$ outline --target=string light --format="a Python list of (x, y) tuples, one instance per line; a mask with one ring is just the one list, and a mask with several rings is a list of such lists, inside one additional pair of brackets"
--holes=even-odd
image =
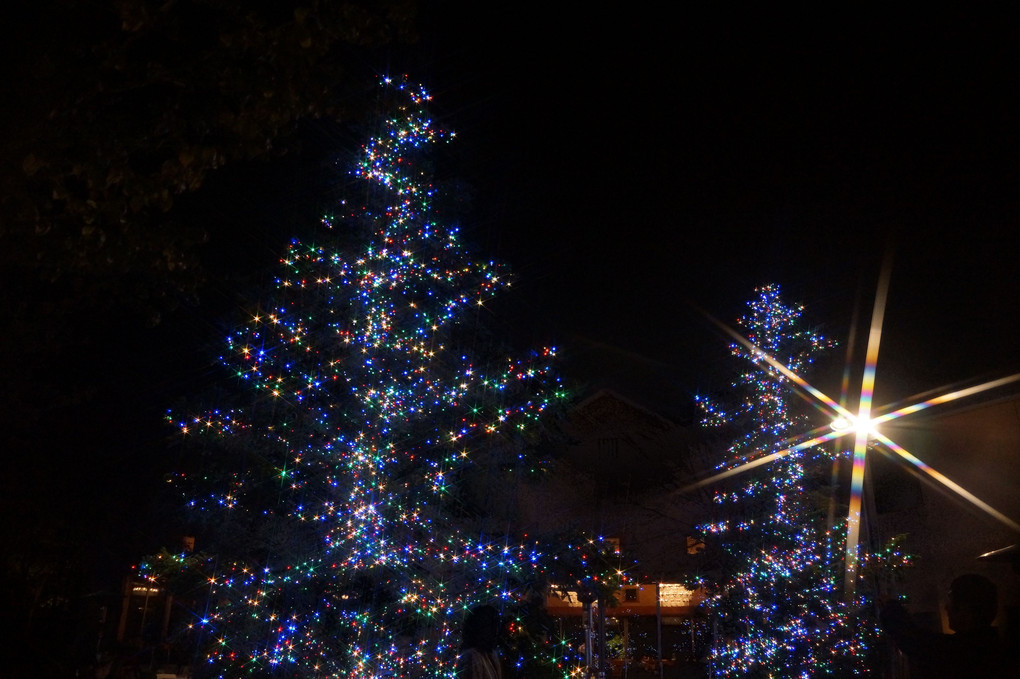
[[(717, 540), (732, 560), (724, 580), (715, 583), (707, 605), (719, 622), (720, 631), (711, 650), (710, 665), (712, 676), (852, 676), (866, 673), (870, 649), (878, 635), (876, 624), (867, 614), (863, 597), (847, 601), (843, 595), (843, 527), (826, 519), (826, 477), (834, 459), (848, 457), (847, 453), (827, 450), (819, 445), (857, 427), (873, 432), (872, 422), (847, 421), (834, 426), (835, 431), (789, 445), (807, 429), (804, 418), (790, 409), (791, 388), (807, 385), (799, 376), (809, 368), (815, 356), (834, 344), (819, 333), (798, 327), (803, 308), (784, 304), (777, 285), (758, 289), (748, 311), (738, 322), (747, 338), (731, 345), (731, 354), (750, 363), (733, 385), (744, 398), (725, 406), (706, 398), (698, 398), (705, 426), (736, 424), (746, 433), (735, 440), (716, 473), (701, 486), (742, 475), (738, 486), (717, 488), (713, 500), (724, 509), (727, 518), (703, 524), (700, 529)], [(894, 549), (888, 553), (869, 555), (869, 570), (899, 568), (908, 560)]]
[[(435, 216), (436, 189), (427, 170), (426, 151), (454, 136), (436, 126), (425, 109), (430, 95), (403, 82), (386, 81), (383, 92), (402, 101), (397, 112), (365, 146), (353, 173), (364, 185), (369, 200), (353, 209), (345, 203), (322, 222), (333, 236), (359, 234), (355, 250), (294, 240), (281, 260), (275, 291), (244, 327), (228, 335), (222, 363), (230, 369), (240, 392), (255, 395), (250, 407), (215, 410), (176, 422), (183, 436), (223, 445), (211, 453), (225, 474), (201, 473), (178, 479), (188, 506), (234, 542), (213, 546), (222, 551), (207, 582), (210, 611), (196, 614), (191, 626), (215, 642), (207, 647), (208, 675), (255, 676), (284, 669), (291, 677), (453, 677), (462, 614), (471, 606), (488, 601), (509, 612), (521, 605), (529, 584), (549, 576), (549, 563), (566, 552), (598, 552), (600, 543), (568, 547), (512, 541), (504, 535), (464, 527), (486, 525), (459, 497), (461, 474), (477, 452), (512, 446), (513, 437), (532, 427), (565, 392), (550, 366), (557, 353), (551, 347), (520, 358), (487, 352), (468, 321), (470, 308), (484, 303), (511, 283), (501, 265), (469, 256), (453, 228)], [(519, 668), (537, 662), (551, 666), (577, 664), (550, 641), (513, 660)], [(233, 558), (225, 551), (232, 546), (242, 553)]]

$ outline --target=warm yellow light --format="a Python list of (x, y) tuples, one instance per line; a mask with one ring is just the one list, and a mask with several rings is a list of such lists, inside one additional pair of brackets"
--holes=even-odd
[(852, 429), (852, 424), (848, 418), (840, 416), (834, 419), (830, 425), (833, 430), (837, 432), (846, 432)]
[(851, 433), (865, 433), (869, 438), (874, 436), (878, 433), (875, 428), (874, 421), (866, 418), (857, 418), (850, 416), (837, 416), (830, 424), (831, 429), (835, 432), (841, 435)]

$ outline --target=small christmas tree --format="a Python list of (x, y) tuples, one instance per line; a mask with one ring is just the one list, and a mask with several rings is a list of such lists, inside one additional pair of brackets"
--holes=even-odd
[[(428, 94), (405, 84), (385, 83), (385, 96), (396, 99), (396, 113), (384, 121), (383, 130), (365, 145), (355, 171), (364, 199), (323, 221), (331, 236), (324, 242), (292, 242), (281, 263), (274, 290), (249, 317), (247, 325), (229, 336), (222, 362), (232, 373), (239, 405), (175, 420), (199, 461), (177, 480), (193, 513), (201, 548), (216, 556), (208, 562), (209, 612), (196, 611), (194, 625), (209, 643), (203, 660), (214, 676), (435, 677), (453, 676), (461, 620), (469, 607), (488, 602), (510, 611), (522, 585), (542, 576), (539, 552), (508, 535), (506, 522), (511, 494), (499, 489), (528, 465), (526, 436), (549, 406), (565, 395), (549, 366), (555, 352), (549, 348), (522, 358), (509, 357), (478, 322), (480, 308), (509, 283), (507, 273), (495, 263), (471, 259), (437, 204), (439, 193), (429, 177), (428, 150), (454, 136), (436, 127), (426, 112)], [(482, 460), (496, 484), (471, 493), (462, 480), (468, 464)]]
[(803, 375), (818, 354), (833, 344), (816, 332), (798, 327), (803, 308), (784, 304), (777, 285), (758, 289), (747, 314), (737, 321), (750, 345), (732, 344), (732, 354), (746, 363), (734, 384), (740, 398), (729, 409), (706, 399), (699, 399), (707, 426), (728, 423), (744, 433), (731, 444), (720, 470), (735, 470), (753, 461), (790, 449), (765, 465), (753, 467), (716, 492), (714, 499), (722, 508), (722, 518), (701, 528), (722, 547), (729, 561), (708, 603), (717, 625), (710, 660), (712, 676), (739, 677), (783, 677), (854, 676), (868, 670), (868, 649), (877, 632), (859, 601), (843, 601), (843, 527), (827, 519), (833, 457), (845, 454), (826, 450), (821, 446), (794, 446), (809, 430), (805, 416), (794, 411), (793, 382), (764, 357), (769, 356), (797, 375)]

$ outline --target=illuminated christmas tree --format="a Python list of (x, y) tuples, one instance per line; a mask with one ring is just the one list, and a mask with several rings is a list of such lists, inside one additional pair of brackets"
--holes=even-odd
[[(552, 348), (514, 359), (479, 325), (480, 309), (509, 282), (507, 273), (495, 263), (471, 258), (437, 203), (440, 195), (430, 178), (429, 151), (454, 136), (436, 127), (426, 111), (429, 95), (408, 85), (387, 82), (383, 89), (396, 111), (364, 148), (354, 171), (360, 198), (325, 220), (322, 242), (291, 242), (272, 290), (251, 312), (246, 326), (230, 335), (222, 362), (233, 375), (234, 401), (243, 404), (174, 419), (198, 461), (176, 480), (194, 514), (201, 548), (216, 556), (208, 562), (208, 611), (195, 611), (194, 633), (207, 643), (200, 674), (213, 676), (392, 677), (452, 677), (461, 621), (469, 607), (488, 602), (509, 613), (544, 571), (536, 546), (509, 537), (505, 518), (512, 513), (512, 480), (529, 471), (528, 437), (549, 405), (565, 396), (550, 368)], [(491, 481), (485, 488), (464, 478), (479, 467)], [(534, 659), (509, 658), (519, 666)]]
[(788, 677), (853, 676), (868, 671), (869, 647), (877, 632), (860, 600), (844, 602), (843, 524), (833, 524), (828, 509), (833, 493), (831, 474), (833, 458), (845, 454), (820, 446), (796, 447), (811, 427), (803, 414), (795, 412), (794, 383), (765, 359), (767, 355), (802, 377), (818, 354), (833, 344), (816, 332), (800, 327), (802, 307), (784, 305), (777, 285), (758, 289), (737, 329), (753, 346), (734, 343), (730, 351), (745, 365), (734, 384), (740, 398), (729, 408), (699, 397), (706, 425), (729, 424), (742, 434), (731, 445), (719, 470), (734, 470), (787, 449), (789, 453), (735, 475), (713, 496), (723, 518), (701, 527), (723, 549), (725, 566), (708, 605), (717, 625), (709, 663), (713, 677)]

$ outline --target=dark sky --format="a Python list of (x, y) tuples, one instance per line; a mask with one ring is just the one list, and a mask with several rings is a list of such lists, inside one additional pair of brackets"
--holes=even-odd
[(391, 65), (431, 87), (440, 118), (458, 132), (460, 173), (477, 191), (464, 231), (480, 250), (509, 262), (517, 275), (516, 300), (527, 316), (512, 315), (526, 342), (557, 342), (571, 370), (668, 413), (681, 411), (695, 391), (721, 387), (718, 368), (726, 363), (725, 341), (692, 310), (691, 303), (731, 322), (756, 285), (775, 281), (806, 308), (805, 316), (846, 344), (855, 305), (868, 318), (882, 258), (892, 251), (892, 275), (879, 380), (879, 399), (901, 397), (955, 381), (1015, 371), (1020, 283), (1017, 273), (1017, 102), (1014, 96), (1017, 29), (1002, 17), (949, 14), (897, 18), (856, 12), (794, 17), (722, 11), (714, 15), (618, 7), (606, 11), (449, 11), (425, 16), (432, 25), (412, 66)]
[[(892, 275), (878, 379), (878, 404), (952, 383), (1018, 372), (1020, 278), (1017, 274), (1018, 168), (1016, 73), (1020, 29), (1002, 16), (930, 14), (905, 19), (856, 13), (788, 16), (630, 7), (596, 11), (501, 9), (479, 4), (425, 2), (418, 45), (396, 48), (350, 68), (418, 80), (433, 92), (436, 119), (459, 133), (439, 170), (471, 188), (472, 205), (463, 222), (464, 239), (482, 256), (504, 260), (516, 274), (515, 288), (492, 307), (492, 321), (522, 349), (554, 344), (560, 349), (564, 376), (591, 387), (610, 387), (666, 416), (689, 416), (695, 393), (726, 388), (733, 367), (724, 338), (695, 308), (732, 323), (757, 284), (779, 283), (790, 300), (805, 304), (805, 318), (847, 346), (856, 308), (867, 323), (882, 259), (892, 251)], [(323, 159), (346, 158), (363, 140), (353, 125), (311, 137), (302, 160), (225, 168), (209, 178), (200, 195), (178, 200), (177, 219), (214, 226), (206, 253), (210, 281), (199, 305), (170, 315), (127, 350), (112, 342), (108, 360), (80, 372), (102, 371), (101, 383), (122, 383), (127, 410), (116, 409), (121, 435), (121, 461), (160, 441), (158, 413), (205, 390), (226, 331), (241, 320), (240, 299), (258, 294), (252, 283), (271, 283), (279, 254), (292, 236), (313, 230), (329, 173)], [(842, 348), (822, 370), (819, 382), (833, 392), (844, 361)], [(109, 421), (81, 413), (98, 433), (110, 430)], [(115, 412), (97, 399), (96, 412)], [(102, 433), (93, 445), (106, 451)]]
[[(436, 119), (458, 133), (439, 170), (471, 188), (472, 206), (462, 224), (465, 240), (480, 256), (505, 261), (516, 274), (515, 285), (492, 309), (492, 321), (522, 349), (556, 344), (566, 378), (593, 388), (606, 386), (667, 416), (688, 417), (695, 393), (726, 389), (733, 367), (726, 340), (695, 308), (732, 323), (758, 284), (779, 283), (790, 301), (805, 305), (805, 319), (842, 343), (817, 378), (828, 392), (836, 391), (856, 309), (861, 315), (857, 336), (862, 343), (883, 258), (891, 253), (891, 282), (878, 375), (877, 404), (958, 382), (1020, 372), (1015, 345), (1020, 332), (1018, 164), (1016, 74), (1020, 29), (1004, 17), (946, 13), (902, 18), (857, 13), (786, 16), (628, 7), (605, 11), (502, 9), (464, 3), (423, 3), (420, 42), (350, 67), (420, 81), (433, 92)], [(156, 413), (204, 390), (226, 331), (242, 320), (240, 299), (257, 294), (252, 283), (270, 284), (280, 254), (291, 237), (315, 229), (324, 187), (338, 176), (323, 160), (347, 158), (363, 140), (357, 123), (339, 130), (324, 128), (306, 142), (303, 160), (227, 168), (210, 177), (199, 196), (180, 199), (177, 218), (210, 225), (208, 285), (200, 306), (170, 315), (130, 352), (117, 354), (133, 402), (149, 408), (128, 418), (144, 429)]]

